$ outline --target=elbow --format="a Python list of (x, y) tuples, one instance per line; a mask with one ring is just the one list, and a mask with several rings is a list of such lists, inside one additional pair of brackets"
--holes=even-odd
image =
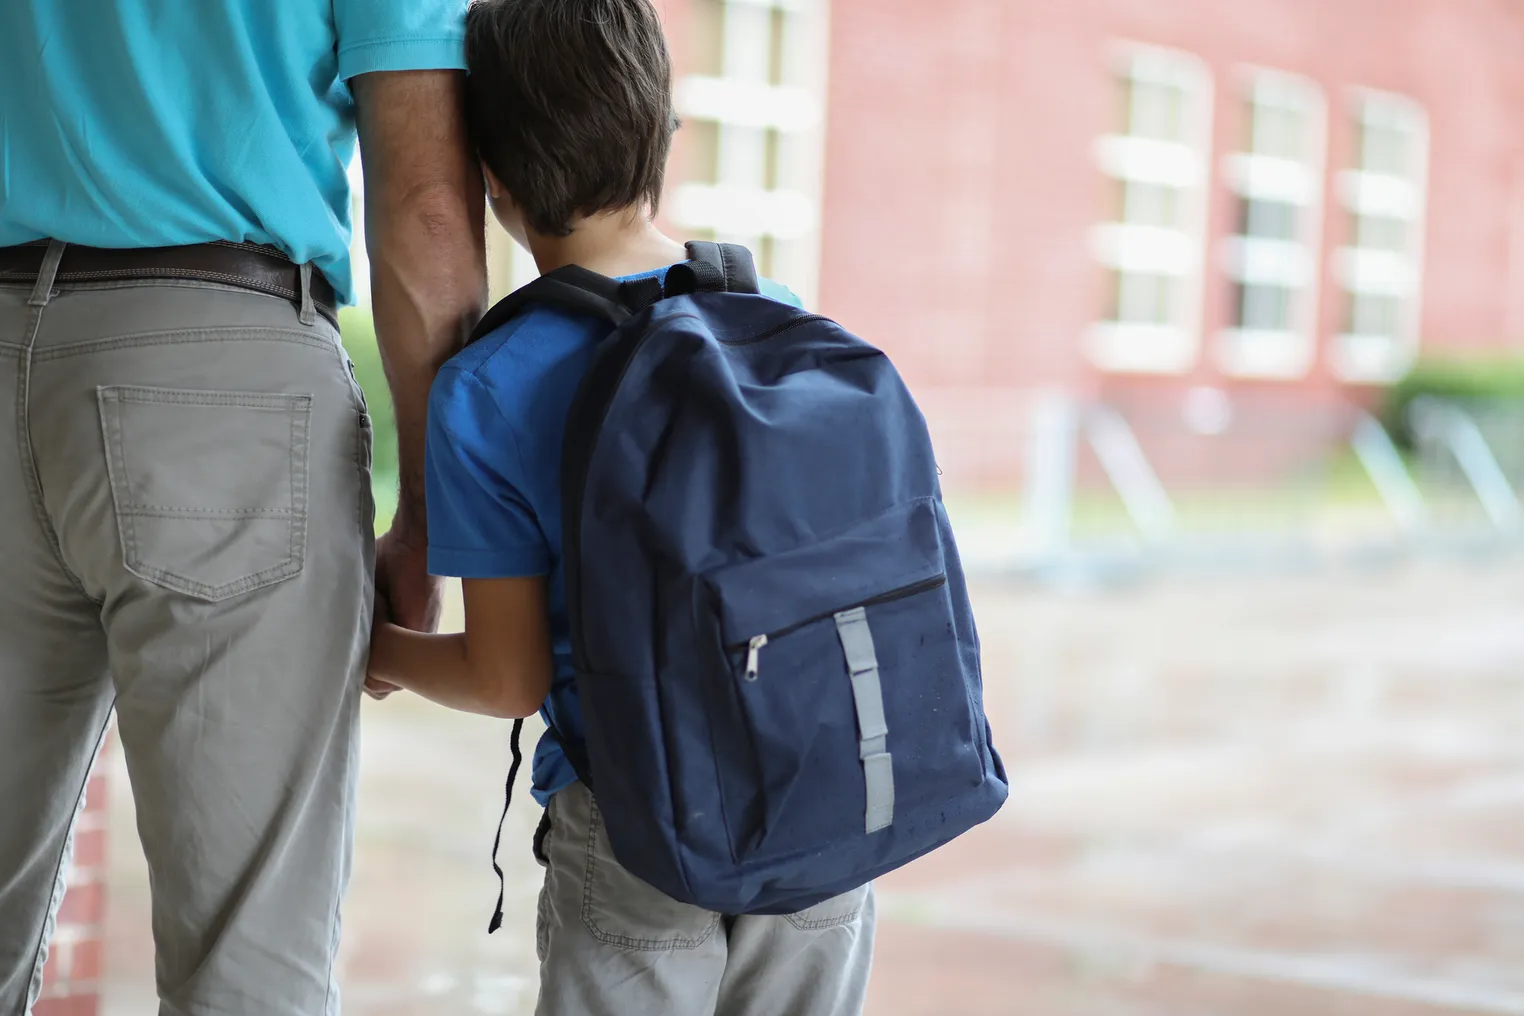
[(482, 698), (482, 712), (495, 718), (517, 720), (526, 718), (535, 714), (541, 709), (549, 692), (551, 683), (551, 669), (548, 661), (542, 666), (536, 666), (532, 673), (498, 674), (495, 680), (489, 682)]
[(421, 249), (475, 265), (479, 261), (485, 270), (484, 249), (483, 209), (475, 197), (455, 182), (435, 180), (395, 188), (392, 192), (376, 198), (367, 208), (367, 236), (373, 259), (383, 258), (394, 249)]
[(526, 697), (501, 693), (486, 700), (479, 712), (496, 719), (515, 720), (524, 719), (537, 713), (543, 704), (543, 699), (532, 701)]

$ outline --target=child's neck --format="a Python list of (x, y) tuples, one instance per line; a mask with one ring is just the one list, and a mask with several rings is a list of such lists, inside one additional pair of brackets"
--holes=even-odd
[(588, 217), (578, 221), (570, 235), (559, 237), (530, 234), (527, 243), (540, 271), (546, 273), (561, 267), (574, 264), (609, 277), (634, 275), (661, 269), (686, 259), (684, 247), (660, 232), (642, 211), (621, 210)]

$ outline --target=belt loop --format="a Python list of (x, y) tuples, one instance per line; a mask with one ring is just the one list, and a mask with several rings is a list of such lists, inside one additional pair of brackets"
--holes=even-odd
[(50, 240), (41, 264), (33, 291), (28, 302), (29, 307), (44, 308), (49, 303), (51, 292), (66, 245), (63, 241)]
[(299, 321), (305, 326), (316, 326), (316, 309), (312, 294), (312, 263), (304, 262), (299, 266), (300, 276), (300, 306)]

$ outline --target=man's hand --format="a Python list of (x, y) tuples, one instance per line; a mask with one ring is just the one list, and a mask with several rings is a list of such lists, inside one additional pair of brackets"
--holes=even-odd
[(394, 524), (386, 534), (378, 539), (376, 550), (376, 587), (378, 619), (384, 618), (401, 627), (431, 634), (437, 630), (442, 612), (443, 580), (430, 575), (427, 569), (427, 543), (411, 528)]
[[(386, 595), (382, 593), (378, 582), (374, 605), (371, 648), (371, 656), (367, 663), (367, 671), (363, 686), (365, 694), (374, 700), (381, 701), (398, 691), (403, 690), (398, 686), (375, 676), (371, 669), (375, 663), (375, 648), (383, 626), (391, 622), (391, 612)], [(388, 542), (389, 533), (382, 539)], [(382, 545), (382, 541), (378, 541), (378, 548)]]

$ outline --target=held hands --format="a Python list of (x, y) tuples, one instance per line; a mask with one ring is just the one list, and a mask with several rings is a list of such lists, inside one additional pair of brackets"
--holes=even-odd
[(374, 700), (381, 701), (402, 688), (375, 675), (374, 669), (377, 663), (378, 646), (383, 628), (392, 622), (391, 615), (386, 599), (378, 590), (375, 599), (371, 644), (371, 653), (368, 661), (364, 687), (365, 694)]
[[(427, 543), (423, 534), (400, 520), (376, 543), (376, 587), (374, 631), (389, 623), (416, 631), (431, 633), (437, 630), (442, 610), (443, 580), (430, 576), (427, 569)], [(365, 680), (365, 692), (373, 699), (382, 700), (400, 689), (397, 685), (383, 680), (371, 673)]]

